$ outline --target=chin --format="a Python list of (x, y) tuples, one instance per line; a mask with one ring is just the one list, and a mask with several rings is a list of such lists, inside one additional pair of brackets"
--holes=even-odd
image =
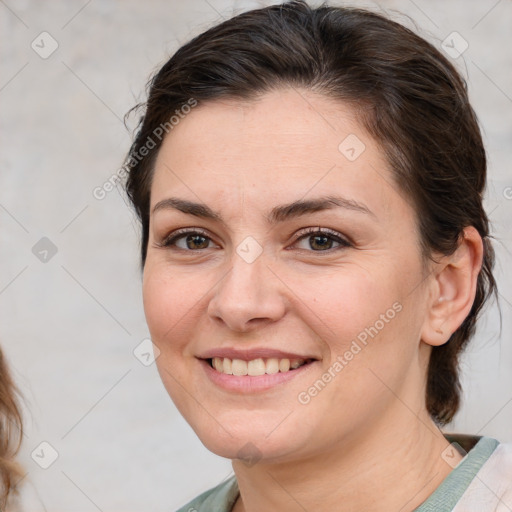
[(272, 462), (283, 462), (294, 458), (302, 451), (300, 446), (307, 446), (307, 442), (302, 443), (297, 434), (297, 429), (283, 428), (279, 431), (276, 426), (279, 422), (274, 421), (257, 425), (248, 418), (245, 424), (240, 422), (236, 425), (231, 424), (229, 429), (224, 429), (214, 421), (203, 423), (199, 426), (190, 423), (200, 440), (207, 449), (219, 456), (230, 459), (239, 459), (247, 465), (251, 465), (259, 461)]
[(218, 439), (200, 439), (206, 448), (213, 453), (221, 457), (233, 460), (239, 460), (246, 465), (250, 466), (260, 462), (270, 463), (283, 462), (290, 459), (291, 454), (296, 453), (293, 447), (278, 445), (275, 443), (270, 444), (269, 440), (258, 440), (247, 436), (229, 440), (225, 442)]

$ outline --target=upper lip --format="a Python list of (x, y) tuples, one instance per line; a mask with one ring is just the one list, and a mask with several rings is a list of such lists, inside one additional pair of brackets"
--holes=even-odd
[(279, 359), (293, 359), (297, 360), (318, 359), (317, 357), (310, 355), (306, 355), (265, 348), (266, 347), (247, 349), (243, 349), (224, 347), (226, 348), (214, 348), (206, 351), (197, 356), (199, 359), (210, 359), (216, 357), (222, 358), (237, 359), (248, 361), (261, 358), (264, 359), (274, 358)]

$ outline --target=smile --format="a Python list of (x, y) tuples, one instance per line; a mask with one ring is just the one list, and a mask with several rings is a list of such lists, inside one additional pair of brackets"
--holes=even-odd
[(311, 359), (267, 358), (268, 359), (260, 358), (246, 361), (241, 359), (232, 359), (225, 357), (214, 357), (209, 360), (210, 366), (220, 373), (228, 375), (241, 376), (252, 376), (271, 375), (279, 373), (286, 373), (295, 370), (304, 365), (314, 360)]

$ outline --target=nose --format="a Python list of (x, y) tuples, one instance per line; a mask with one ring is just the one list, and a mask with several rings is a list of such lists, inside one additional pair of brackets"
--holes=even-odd
[(231, 268), (218, 283), (208, 307), (208, 313), (214, 321), (222, 323), (232, 331), (243, 332), (249, 332), (257, 328), (279, 320), (285, 313), (285, 298), (282, 282), (276, 277), (276, 273), (268, 267), (266, 259), (262, 253), (255, 261), (248, 263), (234, 251), (231, 263)]

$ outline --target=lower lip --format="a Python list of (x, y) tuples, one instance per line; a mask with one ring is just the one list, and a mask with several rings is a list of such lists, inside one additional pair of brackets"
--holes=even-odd
[(230, 375), (219, 372), (212, 367), (207, 360), (199, 360), (200, 363), (209, 379), (218, 386), (226, 390), (244, 393), (255, 393), (265, 391), (287, 382), (299, 376), (308, 373), (317, 361), (306, 364), (294, 370), (272, 374), (266, 374), (259, 376), (238, 376)]

